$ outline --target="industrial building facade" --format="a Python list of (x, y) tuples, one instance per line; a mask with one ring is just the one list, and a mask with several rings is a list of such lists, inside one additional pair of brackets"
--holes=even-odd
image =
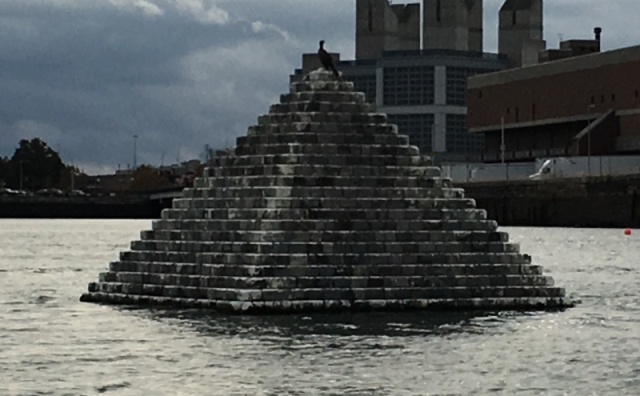
[(529, 161), (539, 157), (638, 154), (640, 149), (640, 45), (612, 51), (573, 57), (523, 68), (507, 70), (492, 74), (474, 77), (469, 80), (468, 101), (468, 120), (471, 133), (486, 136), (484, 158), (487, 163), (501, 161), (503, 153), (506, 161)]

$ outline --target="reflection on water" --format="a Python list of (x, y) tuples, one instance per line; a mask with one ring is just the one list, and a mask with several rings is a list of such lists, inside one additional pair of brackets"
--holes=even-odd
[(501, 323), (512, 314), (489, 315), (480, 313), (445, 313), (441, 312), (429, 313), (373, 313), (339, 314), (283, 315), (259, 316), (229, 316), (195, 310), (163, 311), (145, 311), (142, 315), (161, 322), (176, 323), (204, 334), (213, 336), (222, 335), (253, 334), (260, 336), (271, 336), (292, 337), (308, 335), (345, 336), (384, 336), (388, 337), (414, 335), (444, 335), (454, 332), (474, 332), (484, 326), (478, 326), (478, 322), (492, 322)]

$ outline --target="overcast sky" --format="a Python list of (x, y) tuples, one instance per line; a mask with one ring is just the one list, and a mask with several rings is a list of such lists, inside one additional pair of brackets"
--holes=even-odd
[[(354, 0), (0, 0), (0, 156), (12, 156), (19, 139), (40, 137), (61, 154), (63, 161), (74, 164), (90, 174), (109, 172), (133, 163), (133, 135), (137, 133), (138, 163), (168, 164), (199, 157), (206, 143), (216, 148), (233, 145), (235, 137), (245, 134), (247, 127), (288, 89), (288, 76), (300, 65), (302, 52), (315, 52), (319, 39), (325, 39), (329, 50), (341, 53), (342, 59), (354, 59)], [(560, 38), (591, 38), (593, 26), (603, 27), (603, 51), (640, 44), (638, 0), (552, 0), (545, 4), (545, 36), (549, 47), (556, 48)], [(497, 11), (503, 0), (485, 0), (485, 51), (496, 52)]]

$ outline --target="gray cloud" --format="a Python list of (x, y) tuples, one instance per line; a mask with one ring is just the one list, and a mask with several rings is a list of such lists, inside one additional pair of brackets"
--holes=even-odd
[[(163, 156), (166, 163), (198, 156), (205, 144), (220, 147), (231, 144), (288, 88), (288, 75), (299, 65), (302, 52), (314, 52), (319, 38), (326, 39), (330, 50), (341, 52), (343, 59), (352, 59), (354, 50), (354, 2), (342, 0), (53, 0), (44, 1), (3, 0), (0, 5), (0, 155), (11, 155), (20, 138), (41, 137), (62, 154), (64, 160), (94, 172), (131, 163), (133, 135), (138, 134), (138, 162), (159, 164)], [(549, 2), (546, 11), (546, 36), (550, 46), (556, 46), (560, 33), (564, 39), (590, 37), (593, 25), (604, 27), (605, 50), (636, 44), (639, 34), (633, 31), (635, 15), (629, 12), (636, 0), (619, 0), (603, 4), (592, 0)], [(496, 16), (501, 0), (485, 0), (485, 42), (488, 52), (496, 49)]]

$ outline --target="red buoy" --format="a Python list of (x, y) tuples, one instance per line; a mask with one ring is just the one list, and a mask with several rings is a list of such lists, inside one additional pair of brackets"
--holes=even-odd
[(628, 228), (624, 230), (624, 234), (627, 236), (631, 235), (632, 232), (631, 229)]

